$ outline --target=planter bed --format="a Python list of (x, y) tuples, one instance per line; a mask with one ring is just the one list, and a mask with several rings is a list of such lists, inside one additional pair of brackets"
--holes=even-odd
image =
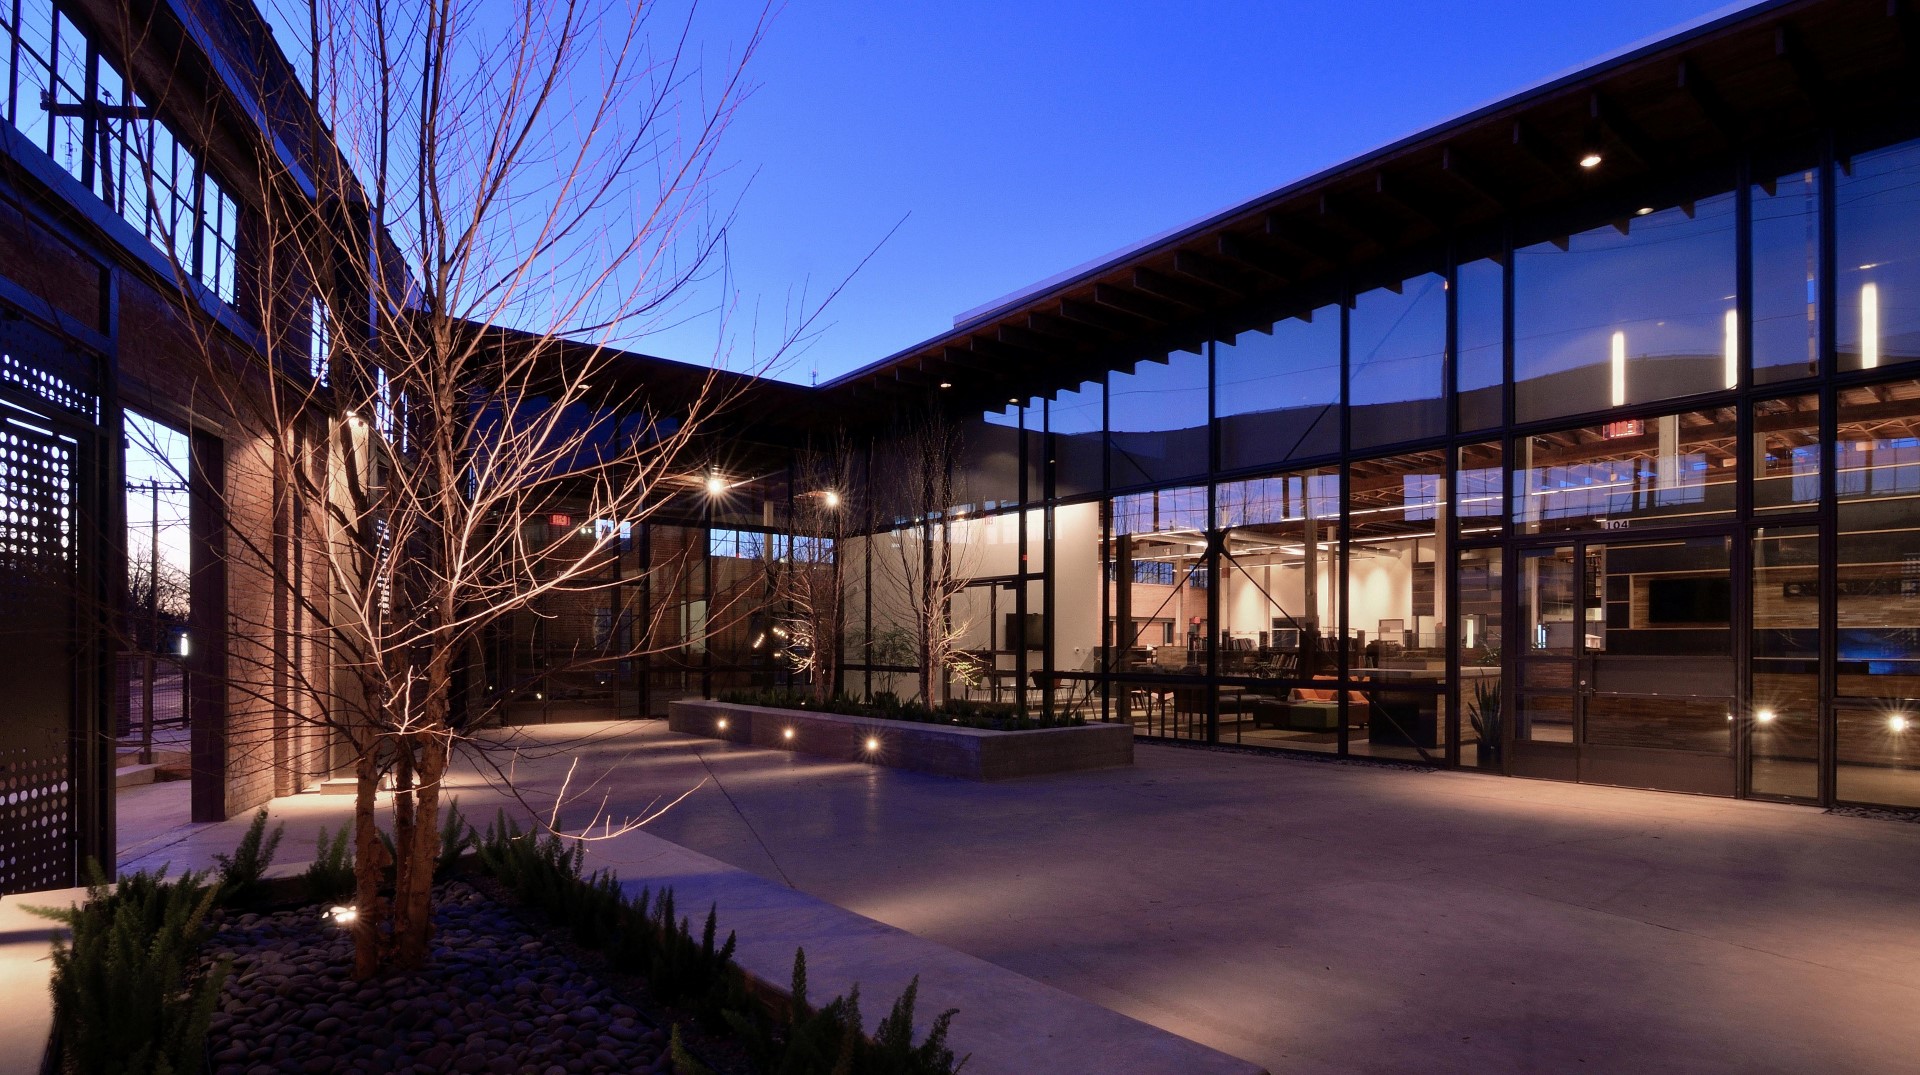
[(271, 913), (228, 914), (205, 949), (208, 957), (233, 961), (207, 1039), (213, 1075), (301, 1072), (432, 1073), (532, 1072), (550, 1075), (602, 1072), (670, 1072), (665, 1034), (559, 944), (539, 935), (511, 908), (463, 880), (436, 886), (433, 963), (419, 975), (381, 977), (360, 983), (351, 980), (352, 942), (348, 932), (322, 919), (318, 905)]
[(677, 732), (745, 744), (982, 781), (1128, 765), (1133, 761), (1133, 727), (1127, 724), (1097, 723), (1053, 728), (1001, 731), (704, 700), (683, 700), (669, 703), (669, 728)]

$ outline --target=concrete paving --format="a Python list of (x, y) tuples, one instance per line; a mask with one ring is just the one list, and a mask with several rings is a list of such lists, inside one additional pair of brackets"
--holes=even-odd
[[(522, 802), (513, 802), (499, 783), (469, 769), (447, 782), (470, 819), (484, 827), (500, 806), (548, 815), (565, 788), (564, 824), (578, 830), (603, 810), (615, 821), (616, 834), (587, 843), (586, 867), (617, 870), (627, 891), (671, 886), (696, 927), (705, 907), (717, 903), (722, 929), (738, 932), (740, 966), (778, 986), (788, 982), (796, 947), (807, 949), (810, 990), (820, 999), (860, 984), (870, 1031), (913, 977), (920, 977), (918, 1016), (922, 1031), (933, 1015), (950, 1006), (961, 1010), (949, 1040), (957, 1052), (971, 1056), (965, 1070), (983, 1075), (1099, 1075), (1131, 1071), (1147, 1075), (1261, 1075), (1259, 1067), (930, 940), (890, 927), (792, 888), (639, 831), (617, 832), (619, 821), (646, 813), (685, 790), (654, 779), (652, 756), (660, 750), (681, 751), (678, 761), (699, 765), (683, 745), (700, 741), (626, 725), (543, 726), (515, 739), (515, 750), (489, 756), (511, 771)], [(140, 817), (164, 815), (168, 800), (145, 788), (123, 793), (123, 845), (122, 870), (205, 868), (237, 842), (250, 819), (152, 829), (137, 824)], [(322, 828), (336, 828), (351, 816), (350, 796), (307, 794), (274, 800), (272, 818), (286, 829), (275, 873), (298, 870), (289, 860), (309, 858)], [(15, 969), (0, 957), (0, 977)]]
[(647, 831), (1281, 1073), (1621, 1071), (1625, 1072), (1913, 1072), (1920, 1047), (1920, 825), (1828, 815), (1814, 809), (1462, 774), (1418, 772), (1142, 745), (1136, 767), (983, 785), (647, 731), (579, 752), (591, 763), (644, 756), (640, 792), (651, 796), (715, 777)]
[[(563, 822), (577, 826), (602, 809), (620, 818), (700, 785), (643, 833), (593, 845), (590, 860), (632, 877), (691, 875), (657, 836), (766, 878), (755, 899), (792, 888), (1276, 1072), (1527, 1072), (1568, 1070), (1674, 1072), (1912, 1072), (1920, 1041), (1920, 825), (1829, 815), (1813, 809), (1451, 773), (1430, 773), (1141, 745), (1135, 767), (980, 784), (673, 735), (655, 723), (594, 729), (558, 726), (530, 730), (517, 770), (539, 808), (578, 758)], [(231, 846), (245, 820), (155, 833), (133, 865), (200, 862)], [(318, 827), (345, 816), (347, 799), (307, 794), (275, 802), (290, 831), (283, 858), (304, 857)], [(460, 793), (473, 814), (496, 795), (469, 777)], [(869, 978), (869, 998), (892, 986)], [(1108, 1058), (1106, 1072), (1138, 1069)]]

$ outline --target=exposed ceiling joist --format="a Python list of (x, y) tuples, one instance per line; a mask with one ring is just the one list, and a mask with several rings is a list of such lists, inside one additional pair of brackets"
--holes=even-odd
[(1175, 304), (1117, 285), (1105, 283), (1095, 283), (1093, 297), (1096, 304), (1154, 322), (1165, 322), (1177, 318), (1180, 312)]
[(1832, 93), (1826, 79), (1799, 34), (1785, 23), (1775, 25), (1775, 54), (1787, 64), (1793, 75), (1795, 86), (1816, 112), (1824, 116), (1832, 113)]
[(1616, 102), (1595, 91), (1589, 95), (1589, 114), (1594, 121), (1611, 140), (1622, 148), (1644, 167), (1657, 168), (1663, 163), (1666, 155), (1647, 137), (1638, 125), (1625, 115)]
[(1241, 294), (1245, 289), (1239, 274), (1225, 265), (1194, 252), (1182, 249), (1175, 252), (1173, 262), (1173, 270), (1180, 275), (1230, 294)]
[(1059, 304), (1059, 316), (1065, 320), (1112, 332), (1129, 332), (1137, 329), (1139, 320), (1148, 320), (1129, 316), (1110, 308), (1072, 299), (1062, 299)]
[[(1223, 233), (1216, 238), (1216, 249), (1220, 257), (1228, 261), (1280, 281), (1288, 280), (1296, 267), (1290, 264), (1276, 252), (1250, 239), (1233, 233)], [(1304, 259), (1321, 260), (1308, 251), (1299, 250)]]
[(1134, 287), (1140, 291), (1159, 299), (1178, 304), (1192, 310), (1205, 309), (1215, 294), (1208, 289), (1185, 280), (1166, 275), (1148, 268), (1142, 267), (1135, 269), (1132, 275)]
[(1711, 126), (1730, 144), (1742, 144), (1748, 136), (1748, 124), (1727, 105), (1709, 80), (1700, 72), (1696, 63), (1689, 58), (1682, 58), (1677, 65), (1677, 85), (1691, 101), (1707, 123)]

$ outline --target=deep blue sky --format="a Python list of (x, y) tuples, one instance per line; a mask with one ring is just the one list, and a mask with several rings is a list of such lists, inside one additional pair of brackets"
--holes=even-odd
[[(831, 306), (809, 350), (777, 373), (791, 380), (827, 379), (949, 329), (955, 315), (1156, 233), (1233, 204), (1726, 5), (1723, 0), (1338, 0), (1109, 0), (1105, 2), (790, 0), (750, 69), (758, 87), (722, 143), (728, 193), (750, 180), (730, 239), (738, 339), (732, 365), (745, 365), (756, 310), (761, 352), (804, 289), (815, 298), (847, 275), (903, 216), (906, 221)], [(751, 2), (727, 0), (705, 8), (704, 47), (713, 65), (745, 36)], [(712, 322), (698, 320), (645, 338), (640, 349), (685, 361), (712, 361)], [(717, 279), (698, 296), (703, 306), (723, 301)]]

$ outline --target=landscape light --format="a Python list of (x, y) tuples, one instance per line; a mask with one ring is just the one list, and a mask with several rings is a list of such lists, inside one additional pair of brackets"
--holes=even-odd
[(1765, 724), (1773, 722), (1776, 718), (1776, 713), (1770, 709), (1761, 709), (1755, 712), (1754, 718), (1757, 723)]
[(357, 908), (350, 906), (343, 906), (335, 905), (323, 914), (323, 918), (329, 919), (339, 925), (345, 926), (353, 924), (357, 919)]
[(726, 482), (715, 472), (705, 479), (705, 490), (710, 495), (718, 495), (725, 492), (728, 486)]
[(791, 741), (794, 738), (795, 732), (793, 728), (789, 727), (783, 730), (783, 739)]
[(1888, 724), (1890, 730), (1897, 733), (1906, 731), (1909, 724), (1907, 716), (1897, 714), (1889, 717)]
[(879, 739), (870, 736), (866, 741), (866, 750), (872, 752), (879, 750)]
[(728, 726), (728, 722), (726, 718), (722, 717), (717, 720), (716, 725), (718, 730), (725, 731)]
[(1579, 159), (1579, 165), (1585, 169), (1591, 169), (1598, 166), (1602, 161), (1602, 156), (1596, 152), (1590, 151)]
[(838, 493), (829, 489), (824, 494), (824, 503), (827, 508), (836, 508), (841, 504), (841, 499)]

